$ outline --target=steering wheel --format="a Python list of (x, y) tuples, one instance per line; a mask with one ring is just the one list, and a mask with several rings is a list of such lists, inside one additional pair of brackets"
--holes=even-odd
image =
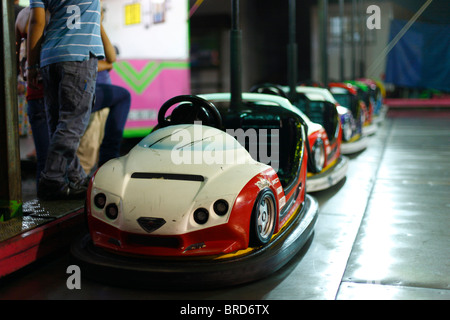
[[(161, 107), (158, 114), (158, 127), (165, 127), (171, 125), (193, 123), (196, 121), (200, 121), (205, 125), (211, 126), (220, 129), (222, 126), (222, 117), (213, 103), (197, 96), (191, 95), (181, 95), (172, 98), (165, 102)], [(168, 109), (177, 104), (178, 104), (172, 112), (171, 117), (167, 119), (165, 115)]]
[(250, 90), (250, 92), (257, 93), (271, 94), (281, 96), (281, 97), (288, 98), (288, 97), (286, 93), (282, 88), (281, 86), (277, 84), (267, 83), (262, 83), (264, 84), (260, 84), (253, 86)]

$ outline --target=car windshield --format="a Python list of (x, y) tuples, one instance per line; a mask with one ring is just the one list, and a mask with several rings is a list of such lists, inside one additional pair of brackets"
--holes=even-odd
[(336, 99), (341, 106), (348, 107), (348, 109), (351, 105), (351, 98), (350, 94), (341, 94), (333, 93), (334, 98)]
[[(246, 108), (250, 108), (250, 109), (255, 107), (257, 108), (258, 106), (263, 107), (279, 106), (280, 105), (276, 103), (271, 101), (244, 101), (243, 106), (244, 113)], [(230, 108), (230, 101), (228, 100), (224, 101), (220, 100), (210, 100), (216, 107), (219, 111), (222, 114), (226, 114)]]
[(298, 119), (298, 114), (295, 113), (295, 107), (290, 110), (273, 101), (262, 100), (254, 101), (245, 100), (241, 109), (237, 112), (230, 111), (230, 101), (216, 100), (210, 99), (218, 109), (222, 116), (225, 127), (229, 130), (234, 130), (238, 140), (255, 160), (270, 165), (277, 173), (283, 187), (287, 188), (295, 181), (302, 157), (303, 151), (302, 126)]
[(218, 151), (222, 151), (242, 148), (242, 146), (232, 137), (221, 131), (214, 128), (200, 125), (181, 125), (183, 126), (169, 127), (160, 129), (149, 135), (138, 143), (139, 147), (163, 150), (175, 150), (188, 149), (198, 151), (213, 150)]

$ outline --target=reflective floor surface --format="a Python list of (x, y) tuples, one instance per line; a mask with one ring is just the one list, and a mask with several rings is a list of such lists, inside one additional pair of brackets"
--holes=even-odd
[(314, 235), (304, 248), (283, 268), (269, 277), (250, 284), (222, 289), (203, 291), (176, 291), (128, 289), (97, 283), (82, 277), (80, 289), (68, 289), (66, 282), (69, 276), (66, 269), (70, 264), (69, 255), (65, 253), (59, 254), (32, 265), (19, 272), (0, 281), (0, 299), (191, 299), (301, 300), (313, 299), (322, 300), (379, 299), (450, 299), (450, 110), (441, 111), (414, 111), (390, 112), (375, 134), (370, 137), (369, 147), (359, 154), (351, 155), (347, 177), (333, 188), (313, 194), (319, 202), (320, 209)]

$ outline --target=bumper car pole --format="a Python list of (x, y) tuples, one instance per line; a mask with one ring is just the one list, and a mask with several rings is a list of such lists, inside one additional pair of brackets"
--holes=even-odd
[(231, 98), (230, 109), (235, 110), (239, 110), (242, 104), (242, 70), (241, 49), (242, 33), (239, 27), (239, 0), (232, 0), (232, 19), (230, 35), (230, 86)]
[(289, 0), (289, 34), (288, 55), (288, 81), (290, 89), (289, 92), (289, 98), (292, 103), (297, 103), (297, 94), (296, 89), (298, 74), (297, 44), (296, 43), (296, 0)]
[[(298, 103), (298, 97), (296, 88), (298, 79), (298, 59), (296, 37), (296, 0), (289, 0), (289, 41), (287, 50), (288, 56), (288, 84), (290, 88), (289, 93), (289, 100), (294, 104)], [(310, 143), (307, 137), (308, 129), (307, 123), (302, 119), (302, 124), (305, 129), (305, 143), (308, 155), (308, 167), (314, 168), (313, 153), (312, 155)]]

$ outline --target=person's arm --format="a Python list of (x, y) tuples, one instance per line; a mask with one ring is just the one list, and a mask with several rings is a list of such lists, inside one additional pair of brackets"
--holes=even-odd
[(20, 73), (20, 58), (22, 46), (22, 37), (27, 34), (29, 15), (29, 7), (25, 7), (27, 8), (22, 9), (17, 16), (15, 24), (16, 53), (16, 57), (17, 67), (18, 73)]
[(29, 26), (27, 40), (27, 46), (28, 74), (28, 86), (36, 88), (37, 86), (37, 82), (39, 69), (40, 55), (40, 49), (43, 37), (44, 30), (46, 23), (46, 19), (45, 8), (32, 8), (29, 22)]
[[(15, 26), (16, 50), (16, 63), (17, 73), (18, 77), (22, 72), (23, 75), (23, 70), (21, 70), (20, 59), (20, 53), (21, 49), (22, 37), (20, 27), (19, 18), (16, 22)], [(24, 94), (26, 90), (24, 85), (22, 81), (18, 81), (17, 86), (17, 94)]]
[(105, 58), (104, 60), (99, 60), (98, 63), (98, 71), (110, 70), (113, 68), (113, 64), (116, 60), (116, 52), (114, 47), (111, 43), (104, 29), (102, 23), (101, 25), (101, 35), (103, 46), (104, 46)]
[(20, 71), (20, 48), (22, 39), (20, 31), (18, 26), (18, 22), (16, 22), (15, 29), (15, 36), (16, 54), (16, 64), (17, 72), (19, 75)]

